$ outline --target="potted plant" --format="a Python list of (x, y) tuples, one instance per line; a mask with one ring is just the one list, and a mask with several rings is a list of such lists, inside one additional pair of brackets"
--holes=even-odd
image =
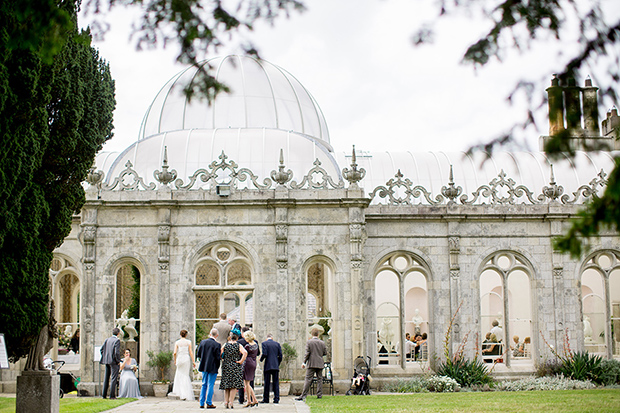
[(297, 358), (297, 353), (296, 349), (287, 343), (283, 343), (282, 346), (282, 370), (281, 368), (282, 375), (280, 381), (280, 395), (284, 396), (289, 394), (291, 381), (290, 376), (290, 362)]
[(170, 351), (163, 351), (156, 353), (150, 350), (146, 352), (150, 360), (146, 363), (150, 367), (159, 369), (160, 373), (160, 379), (152, 381), (155, 397), (166, 397), (168, 390), (170, 381), (165, 378), (165, 374), (173, 358), (173, 353)]

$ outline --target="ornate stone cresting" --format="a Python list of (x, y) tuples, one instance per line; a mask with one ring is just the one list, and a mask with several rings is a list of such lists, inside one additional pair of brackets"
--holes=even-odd
[(146, 184), (144, 180), (133, 168), (132, 162), (128, 160), (125, 165), (126, 168), (116, 177), (112, 183), (102, 185), (102, 189), (107, 190), (112, 190), (116, 189), (123, 190), (137, 190), (141, 188), (147, 190), (155, 190), (156, 186), (154, 183)]
[[(485, 198), (491, 205), (513, 205), (517, 199), (525, 195), (532, 204), (537, 204), (541, 202), (534, 198), (534, 194), (526, 187), (522, 185), (516, 185), (515, 181), (507, 176), (503, 169), (502, 169), (496, 178), (490, 181), (488, 185), (480, 186), (472, 195), (472, 199), (468, 200), (468, 195), (462, 195), (460, 198), (461, 203), (468, 205), (473, 204), (480, 199)], [(503, 196), (503, 191), (505, 191), (506, 196)]]
[(302, 179), (300, 183), (293, 181), (289, 184), (292, 189), (302, 189), (306, 188), (317, 189), (339, 189), (344, 188), (344, 183), (341, 178), (338, 183), (334, 182), (325, 169), (320, 166), (321, 164), (320, 160), (316, 158), (314, 165)]
[(283, 186), (291, 180), (293, 175), (292, 171), (289, 169), (285, 171), (284, 158), (283, 154), (283, 150), (281, 147), (280, 152), (280, 157), (279, 162), (278, 171), (271, 171), (271, 179), (275, 182), (279, 184), (277, 185)]
[(441, 195), (437, 195), (435, 199), (432, 198), (432, 194), (423, 187), (419, 185), (414, 186), (412, 182), (408, 178), (403, 179), (403, 175), (399, 169), (395, 176), (396, 179), (393, 178), (388, 181), (385, 186), (380, 186), (374, 189), (369, 195), (371, 200), (377, 195), (381, 198), (388, 198), (388, 204), (397, 205), (410, 205), (414, 204), (413, 200), (422, 196), (429, 204), (434, 205), (440, 204), (444, 201), (444, 197)]
[(156, 170), (152, 173), (157, 181), (164, 185), (167, 185), (173, 181), (177, 178), (177, 173), (175, 169), (168, 171), (168, 164), (167, 145), (164, 148), (164, 154), (162, 166), (162, 171)]
[(261, 189), (267, 189), (272, 186), (272, 182), (269, 178), (265, 178), (262, 184), (258, 182), (258, 176), (254, 175), (251, 170), (244, 168), (239, 169), (237, 163), (231, 160), (227, 162), (228, 156), (222, 151), (218, 158), (220, 161), (214, 161), (209, 165), (207, 169), (203, 168), (199, 169), (189, 178), (189, 182), (185, 186), (182, 179), (175, 180), (175, 188), (189, 190), (194, 186), (198, 179), (206, 183), (211, 182), (212, 186), (219, 184), (226, 184), (233, 188), (237, 187), (237, 182), (244, 182), (249, 178), (256, 188)]
[(582, 197), (584, 198), (591, 198), (598, 197), (598, 188), (601, 187), (602, 188), (607, 186), (607, 180), (606, 178), (607, 174), (601, 169), (597, 176), (590, 181), (588, 185), (583, 185), (579, 187), (576, 191), (572, 193), (573, 197), (572, 200), (568, 194), (563, 195), (561, 198), (562, 204), (573, 204)]
[(357, 190), (359, 187), (358, 182), (362, 180), (366, 174), (366, 170), (363, 168), (357, 169), (356, 156), (355, 149), (355, 145), (353, 145), (352, 154), (351, 169), (345, 168), (341, 171), (346, 180), (349, 181), (349, 188)]

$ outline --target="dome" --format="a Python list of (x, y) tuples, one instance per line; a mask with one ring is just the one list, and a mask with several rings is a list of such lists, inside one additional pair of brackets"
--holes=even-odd
[(230, 87), (230, 93), (220, 93), (210, 106), (206, 100), (194, 98), (189, 102), (183, 93), (183, 89), (196, 75), (198, 68), (194, 66), (187, 68), (172, 78), (159, 92), (148, 109), (140, 129), (139, 140), (163, 133), (181, 130), (203, 129), (214, 130), (220, 128), (267, 128), (293, 132), (307, 136), (318, 141), (331, 151), (328, 129), (323, 115), (316, 101), (298, 80), (285, 70), (268, 62), (247, 56), (233, 55), (206, 60), (200, 63), (201, 67), (211, 66), (216, 79)]

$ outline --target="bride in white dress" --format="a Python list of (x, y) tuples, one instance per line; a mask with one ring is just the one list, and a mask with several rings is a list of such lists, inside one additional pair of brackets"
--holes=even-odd
[(188, 400), (193, 401), (194, 397), (192, 385), (192, 381), (190, 377), (192, 370), (195, 366), (194, 356), (191, 348), (192, 344), (190, 340), (186, 339), (188, 332), (187, 330), (181, 330), (180, 334), (181, 338), (175, 342), (174, 353), (174, 359), (176, 367), (176, 370), (172, 392), (182, 400)]

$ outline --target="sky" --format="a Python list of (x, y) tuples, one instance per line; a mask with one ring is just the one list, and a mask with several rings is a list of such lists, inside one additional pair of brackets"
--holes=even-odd
[[(460, 63), (466, 48), (491, 27), (489, 22), (467, 12), (437, 20), (434, 43), (414, 48), (411, 38), (424, 23), (435, 20), (438, 13), (435, 0), (306, 0), (307, 11), (279, 18), (272, 24), (258, 23), (252, 33), (242, 33), (232, 38), (230, 45), (204, 57), (209, 58), (240, 52), (236, 44), (249, 37), (256, 45), (262, 58), (285, 69), (298, 79), (315, 98), (326, 119), (332, 145), (336, 151), (350, 152), (352, 144), (361, 151), (459, 151), (490, 140), (525, 118), (526, 99), (519, 95), (509, 104), (507, 97), (520, 79), (536, 81), (534, 96), (540, 103), (551, 80), (550, 74), (560, 70), (566, 58), (561, 45), (545, 40), (525, 53), (512, 52), (480, 69)], [(112, 27), (103, 40), (96, 40), (93, 44), (110, 64), (112, 75), (116, 82), (117, 108), (114, 115), (115, 135), (103, 148), (107, 151), (120, 151), (137, 140), (140, 124), (151, 102), (164, 84), (184, 67), (174, 61), (177, 50), (173, 44), (163, 49), (136, 51), (135, 39), (130, 41), (131, 23), (138, 21), (136, 12), (119, 7), (103, 17)], [(548, 133), (547, 107), (543, 105), (535, 114), (536, 126), (517, 134), (518, 139), (528, 150), (538, 150), (539, 137)], [(620, 0), (605, 0), (611, 13), (620, 16)], [(91, 19), (90, 15), (81, 15), (79, 24), (86, 25)], [(605, 102), (607, 109), (616, 102)]]

